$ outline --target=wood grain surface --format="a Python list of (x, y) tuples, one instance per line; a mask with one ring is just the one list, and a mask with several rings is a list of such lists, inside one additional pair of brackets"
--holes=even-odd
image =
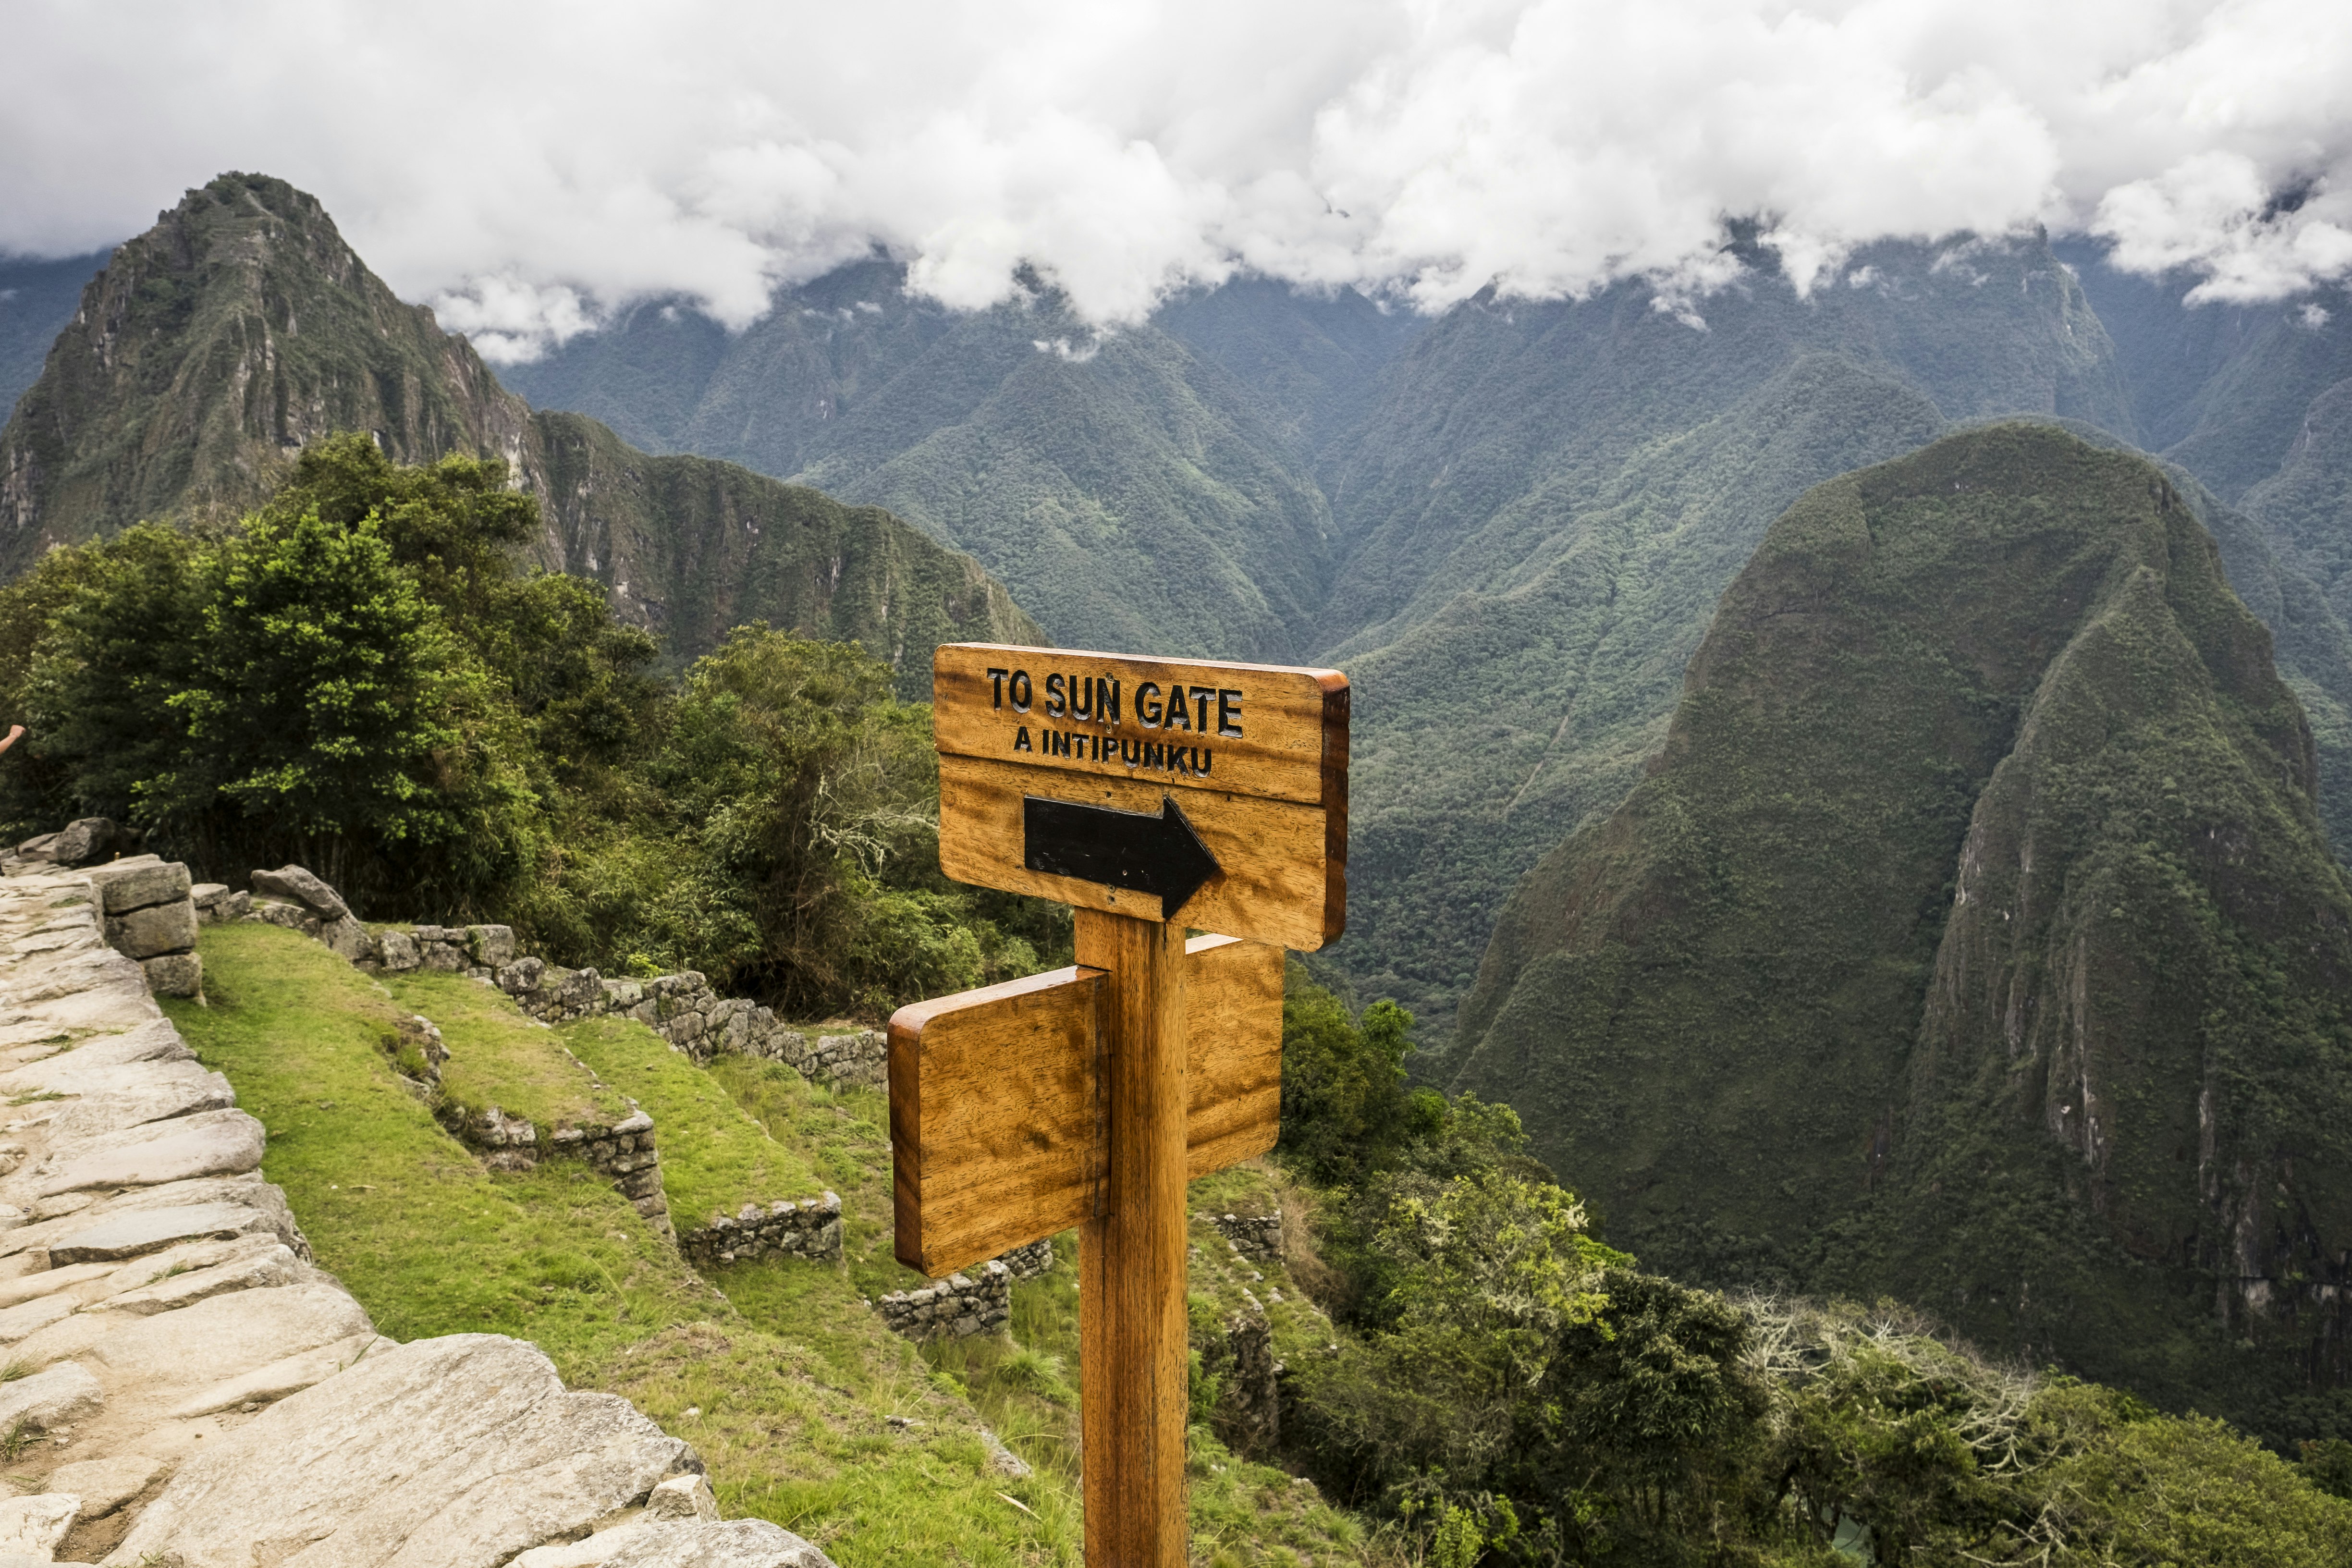
[[(1153, 921), (1179, 914), (1185, 925), (1308, 952), (1340, 936), (1346, 921), (1345, 812), (1221, 791), (1102, 775), (1053, 774), (1022, 765), (944, 753), (940, 754), (940, 863), (947, 876), (961, 881), (1046, 898), (1086, 909)], [(1024, 798), (1031, 795), (1158, 816), (1166, 798), (1174, 800), (1221, 869), (1177, 911), (1163, 912), (1157, 896), (1027, 869), (1024, 865)]]
[(1227, 1167), (1274, 1148), (1280, 1128), (1282, 991), (1286, 956), (1283, 947), (1220, 936), (1200, 936), (1187, 942), (1185, 978), (1188, 1180)]
[[(1095, 1214), (1107, 1152), (1100, 1073), (1106, 983), (1094, 968), (1074, 967), (901, 1008), (889, 1023), (889, 1077), (897, 1257), (934, 1279), (1081, 1223)], [(1282, 948), (1220, 936), (1200, 936), (1185, 944), (1187, 1179), (1231, 1165), (1272, 1148), (1279, 1134)]]
[(1096, 969), (1067, 968), (901, 1008), (890, 1020), (888, 1073), (897, 1257), (934, 1279), (1092, 1217), (1099, 1196), (1104, 1147), (1099, 1026), (1105, 979)]
[(1107, 1568), (1182, 1568), (1188, 1559), (1185, 1485), (1188, 1385), (1185, 1036), (1186, 954), (1181, 928), (1081, 910), (1076, 915), (1076, 956), (1105, 973), (1105, 1096), (1108, 1109), (1108, 1146), (1102, 1211), (1081, 1228), (1079, 1251), (1082, 1463), (1087, 1563)]
[[(1068, 773), (1121, 777), (1154, 776), (1122, 747), (1097, 742), (1050, 753), (1039, 742), (1043, 731), (1089, 738), (1093, 742), (1150, 742), (1213, 752), (1209, 777), (1219, 788), (1243, 795), (1317, 805), (1345, 814), (1350, 688), (1338, 670), (1211, 661), (1162, 660), (1075, 650), (953, 643), (938, 647), (934, 657), (933, 724), (939, 752)], [(1099, 695), (1078, 717), (1088, 680), (1097, 693), (1116, 681), (1116, 714)], [(1180, 723), (1168, 710), (1168, 692), (1180, 686), (1192, 695)], [(1029, 750), (1014, 750), (1024, 731)]]

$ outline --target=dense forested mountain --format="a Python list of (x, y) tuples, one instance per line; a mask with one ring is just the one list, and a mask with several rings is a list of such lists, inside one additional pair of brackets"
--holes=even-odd
[(655, 303), (510, 376), (528, 396), (600, 416), (648, 446), (722, 456), (848, 500), (883, 505), (992, 564), (1059, 642), (1283, 661), (1305, 658), (1332, 566), (1332, 517), (1311, 473), (1316, 435), (1346, 420), (1410, 318), (1384, 316), (1359, 295), (1318, 302), (1271, 286), (1218, 291), (1178, 304), (1154, 324), (1097, 333), (1042, 287), (991, 310), (961, 316), (905, 294), (901, 269), (881, 261), (858, 264), (778, 297), (768, 316), (732, 339), (674, 302)]
[(2210, 538), (2158, 467), (2048, 428), (1999, 425), (1811, 489), (1779, 520), (1727, 594), (1695, 659), (1662, 751), (1624, 804), (1551, 853), (1511, 897), (1465, 1018), (1462, 1084), (1518, 1106), (1543, 1157), (1601, 1206), (1614, 1237), (1654, 1266), (1709, 1279), (1901, 1295), (1992, 1344), (2182, 1402), (2245, 1415), (2267, 1394), (2345, 1382), (2342, 1286), (2352, 1215), (2352, 879), (2329, 853), (2315, 814), (2315, 757), (2302, 710), (2271, 668), (2268, 634), (2229, 589)]
[[(1506, 892), (1545, 849), (1624, 795), (1653, 750), (1715, 602), (1775, 514), (1811, 483), (1912, 448), (1971, 418), (2030, 412), (2134, 436), (2137, 416), (2114, 347), (2070, 271), (2031, 238), (1871, 248), (1834, 281), (1800, 299), (1766, 252), (1747, 247), (1742, 285), (1674, 311), (1633, 284), (1580, 301), (1536, 303), (1482, 296), (1426, 324), (1349, 293), (1321, 299), (1254, 279), (1171, 300), (1146, 327), (1088, 334), (1043, 289), (982, 316), (955, 318), (905, 295), (887, 263), (864, 262), (780, 297), (770, 316), (733, 339), (675, 302), (652, 305), (513, 375), (534, 396), (605, 416), (640, 439), (711, 452), (887, 506), (980, 557), (1060, 641), (1340, 662), (1359, 682), (1349, 935), (1328, 959), (1364, 994), (1399, 996), (1443, 1038)], [(2263, 529), (2236, 517), (2231, 566), (2262, 582), (2264, 606), (2291, 598)], [(2327, 642), (2307, 692), (2325, 699), (2337, 685)]]
[(1341, 664), (1356, 680), (1349, 936), (1318, 959), (1326, 977), (1420, 1014), (1423, 1074), (1512, 1102), (1549, 1159), (1646, 1262), (1713, 1280), (1907, 1295), (1989, 1342), (2294, 1433), (2343, 1425), (2320, 1394), (2345, 1383), (2342, 1258), (2351, 1243), (2352, 884), (2352, 316), (2326, 303), (2188, 308), (2185, 279), (2134, 279), (2036, 237), (1872, 247), (1802, 294), (1744, 237), (1734, 287), (1686, 300), (1634, 283), (1550, 303), (1480, 295), (1435, 318), (1249, 279), (1171, 299), (1149, 323), (1097, 331), (1034, 276), (1009, 303), (961, 315), (917, 299), (880, 257), (779, 294), (765, 318), (731, 334), (677, 300), (653, 300), (509, 376), (543, 412), (366, 271), (315, 202), (273, 179), (226, 175), (124, 247), (69, 307), (58, 291), (98, 258), (1, 274), (0, 354), (62, 307), (61, 332), (0, 438), (0, 571), (142, 516), (203, 519), (251, 506), (310, 437), (359, 426), (404, 461), (458, 451), (499, 456), (542, 505), (537, 562), (596, 577), (622, 613), (693, 655), (747, 618), (866, 642), (919, 694), (933, 643), (963, 636)]
[(137, 520), (235, 515), (265, 496), (304, 442), (336, 429), (368, 429), (395, 459), (422, 462), (452, 451), (499, 457), (541, 501), (545, 531), (532, 550), (540, 563), (601, 580), (623, 616), (665, 634), (676, 657), (705, 652), (732, 626), (751, 619), (858, 640), (899, 663), (909, 692), (928, 690), (929, 647), (953, 637), (1034, 637), (1034, 626), (979, 566), (874, 507), (853, 507), (706, 457), (647, 457), (593, 420), (568, 414), (538, 415), (501, 386), (464, 339), (441, 332), (429, 311), (400, 302), (344, 243), (316, 200), (267, 176), (229, 174), (197, 191), (118, 252), (93, 281), (0, 436), (0, 572), (17, 572), (49, 543), (94, 538)]
[[(2322, 816), (2339, 845), (2352, 841), (2352, 526), (2347, 527), (2352, 315), (2305, 308), (2184, 307), (2187, 279), (2138, 280), (2032, 237), (1872, 247), (1802, 297), (1744, 239), (1736, 287), (1664, 309), (1646, 284), (1548, 304), (1481, 296), (1430, 321), (1344, 290), (1324, 298), (1251, 278), (1176, 297), (1143, 326), (1092, 331), (1039, 279), (1003, 307), (961, 315), (906, 293), (901, 268), (878, 257), (779, 294), (763, 319), (732, 335), (678, 300), (652, 300), (505, 378), (553, 414), (532, 415), (471, 353), (368, 276), (314, 205), (272, 182), (233, 176), (131, 247), (0, 444), (7, 562), (34, 546), (25, 519), (70, 536), (96, 519), (239, 502), (289, 447), (320, 427), (362, 424), (403, 457), (460, 447), (508, 455), (548, 504), (541, 559), (605, 581), (625, 612), (693, 652), (737, 618), (833, 627), (897, 652), (944, 635), (1013, 635), (1003, 594), (936, 542), (972, 554), (1059, 642), (1342, 664), (1358, 681), (1351, 935), (1323, 957), (1328, 975), (1412, 1006), (1432, 1043), (1446, 1038), (1505, 896), (1546, 850), (1622, 800), (1653, 752), (1716, 602), (1775, 515), (1810, 486), (1988, 417), (2032, 414), (2165, 455), (2176, 489), (2218, 537), (2232, 584), (2275, 634), (2278, 668), (2310, 712), (2321, 757)], [(811, 488), (776, 488), (709, 457)]]

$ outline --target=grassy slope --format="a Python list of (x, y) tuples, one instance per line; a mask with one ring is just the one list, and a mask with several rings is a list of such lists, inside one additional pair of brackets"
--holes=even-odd
[[(1076, 1564), (1082, 1534), (1076, 1474), (1076, 1313), (1073, 1268), (1016, 1287), (1013, 1338), (914, 1348), (884, 1331), (865, 1300), (922, 1281), (891, 1259), (887, 1103), (877, 1093), (813, 1087), (777, 1065), (723, 1058), (707, 1074), (640, 1026), (610, 1019), (541, 1030), (488, 989), (457, 976), (404, 976), (382, 986), (294, 933), (257, 923), (204, 928), (209, 1007), (171, 1004), (184, 1034), (271, 1131), (264, 1173), (284, 1187), (317, 1252), (394, 1338), (482, 1330), (535, 1341), (573, 1384), (621, 1393), (698, 1447), (727, 1513), (771, 1518), (816, 1541), (844, 1564)], [(434, 1019), (452, 1051), (451, 1085), (551, 1119), (591, 1107), (603, 1115), (623, 1090), (656, 1118), (667, 1190), (682, 1224), (749, 1197), (807, 1196), (827, 1185), (844, 1196), (847, 1257), (838, 1268), (782, 1260), (729, 1265), (703, 1281), (583, 1164), (556, 1158), (526, 1173), (489, 1173), (447, 1136), (392, 1071), (395, 1023), (412, 1011)], [(1194, 1434), (1195, 1562), (1229, 1568), (1365, 1562), (1360, 1529), (1279, 1472), (1234, 1458), (1204, 1427)], [(1202, 1224), (1195, 1294), (1230, 1309), (1244, 1273)], [(1295, 1289), (1276, 1318), (1285, 1354), (1321, 1342), (1325, 1326)], [(982, 1419), (1037, 1469), (1016, 1482), (990, 1466)], [(1233, 1173), (1208, 1200), (1231, 1209), (1260, 1177)]]
[(547, 1046), (546, 1030), (520, 1014), (503, 995), (461, 975), (419, 970), (383, 976), (381, 984), (400, 1010), (426, 1017), (441, 1030), (450, 1058), (442, 1069), (443, 1105), (457, 1113), (476, 1115), (494, 1105), (507, 1115), (531, 1121), (545, 1135), (568, 1127), (613, 1124), (630, 1115), (629, 1102), (622, 1093), (600, 1083), (583, 1064)]

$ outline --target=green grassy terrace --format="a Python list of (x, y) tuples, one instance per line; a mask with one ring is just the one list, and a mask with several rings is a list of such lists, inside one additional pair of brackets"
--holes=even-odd
[[(394, 1339), (491, 1331), (535, 1342), (572, 1385), (618, 1392), (698, 1448), (727, 1515), (766, 1517), (814, 1541), (845, 1567), (1080, 1563), (1083, 1530), (1077, 1480), (1077, 1316), (1074, 1268), (1016, 1286), (1011, 1336), (916, 1348), (884, 1330), (866, 1300), (923, 1281), (892, 1259), (887, 1103), (878, 1093), (812, 1085), (780, 1065), (723, 1058), (704, 1070), (638, 1024), (605, 1017), (551, 1030), (524, 1016), (499, 993), (461, 976), (415, 973), (373, 980), (297, 933), (257, 922), (204, 928), (207, 1005), (166, 1004), (189, 1043), (269, 1131), (263, 1173), (284, 1188), (318, 1255)], [(436, 1118), (495, 1104), (543, 1128), (618, 1120), (634, 1101), (653, 1116), (674, 1221), (688, 1229), (745, 1202), (840, 1194), (846, 1237), (840, 1266), (772, 1259), (729, 1265), (704, 1279), (583, 1162), (558, 1155), (523, 1173), (488, 1171)], [(1192, 1431), (1193, 1562), (1223, 1568), (1389, 1562), (1383, 1546), (1301, 1481), (1229, 1454), (1205, 1423)], [(1294, 1359), (1320, 1346), (1329, 1327), (1278, 1268), (1254, 1274), (1203, 1222), (1194, 1225), (1194, 1321), (1221, 1322), (1249, 1289), (1278, 1289), (1276, 1352)], [(439, 1026), (451, 1055), (437, 1101), (424, 1101), (398, 1075), (399, 1021), (416, 1013)], [(1195, 1206), (1210, 1213), (1272, 1203), (1271, 1175), (1246, 1169), (1211, 1178)], [(1017, 1480), (992, 1465), (982, 1425), (1034, 1468)]]

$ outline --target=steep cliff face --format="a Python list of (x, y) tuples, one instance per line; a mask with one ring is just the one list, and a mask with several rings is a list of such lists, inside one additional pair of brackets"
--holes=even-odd
[(1299, 437), (1240, 376), (1154, 324), (1098, 332), (1043, 284), (992, 310), (961, 314), (907, 293), (903, 268), (866, 260), (776, 295), (766, 316), (733, 335), (674, 305), (641, 309), (512, 375), (537, 398), (646, 432), (663, 445), (729, 458), (893, 511), (953, 548), (969, 551), (1013, 588), (1056, 639), (1080, 647), (1154, 648), (1171, 654), (1265, 659), (1304, 658), (1303, 633), (1328, 575), (1332, 524)]
[(228, 520), (263, 499), (304, 442), (336, 429), (368, 429), (395, 459), (421, 463), (455, 451), (505, 458), (516, 483), (540, 496), (546, 528), (531, 552), (540, 565), (603, 581), (623, 616), (664, 634), (675, 657), (707, 651), (731, 626), (756, 619), (811, 634), (858, 639), (899, 665), (907, 695), (928, 692), (929, 649), (942, 639), (1044, 640), (1035, 625), (979, 565), (876, 507), (853, 507), (709, 458), (649, 457), (579, 415), (537, 415), (500, 385), (464, 338), (442, 333), (428, 310), (401, 303), (344, 243), (317, 200), (268, 176), (228, 174), (190, 195), (99, 273), (0, 437), (0, 577), (15, 574), (52, 544), (85, 541), (142, 519)]
[(2179, 1399), (2243, 1409), (2310, 1379), (2341, 1381), (2337, 1309), (2352, 1229), (2352, 889), (2315, 816), (2315, 755), (2301, 708), (2271, 667), (2269, 634), (2228, 589), (2213, 541), (2157, 467), (2045, 427), (1998, 426), (1814, 488), (1778, 520), (1717, 611), (1661, 751), (1622, 808), (1550, 853), (1508, 902), (1465, 1016), (1462, 1085), (1517, 1104), (1543, 1153), (1647, 1263), (1717, 1279), (1901, 1294), (1949, 1315), (1975, 1336)]
[(845, 505), (816, 490), (775, 481), (730, 463), (687, 456), (650, 456), (632, 448), (597, 422), (574, 414), (543, 413), (532, 416), (532, 453), (553, 554), (574, 571), (606, 583), (618, 612), (661, 633), (674, 653), (692, 654), (713, 647), (731, 627), (752, 620), (859, 643), (898, 667), (902, 697), (928, 699), (932, 649), (944, 641), (1043, 642), (1045, 636), (1003, 587), (968, 555), (949, 550), (879, 507)]
[(142, 517), (231, 515), (265, 494), (286, 457), (310, 438), (337, 429), (369, 429), (401, 461), (420, 461), (458, 449), (522, 458), (529, 416), (462, 339), (441, 333), (429, 312), (403, 303), (359, 261), (315, 199), (266, 175), (227, 174), (192, 193), (145, 234), (125, 244), (84, 290), (80, 306), (0, 437), (0, 573), (13, 574), (51, 543), (79, 542)]

